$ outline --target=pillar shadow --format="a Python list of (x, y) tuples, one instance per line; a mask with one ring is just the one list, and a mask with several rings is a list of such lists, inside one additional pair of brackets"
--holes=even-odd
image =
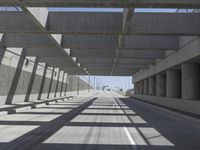
[(65, 73), (64, 71), (61, 84), (60, 97), (62, 97), (63, 90), (63, 86), (64, 82)]
[[(200, 145), (196, 139), (200, 139), (200, 132), (198, 132), (200, 129), (195, 125), (188, 120), (183, 119), (179, 118), (179, 120), (177, 117), (155, 108), (150, 106), (149, 104), (130, 98), (118, 98), (119, 100), (125, 104), (139, 116), (144, 120), (147, 122), (145, 127), (140, 124), (135, 123), (132, 121), (133, 124), (135, 124), (136, 128), (140, 134), (148, 143), (149, 144), (147, 145), (152, 145), (146, 140), (151, 139), (146, 137), (142, 131), (142, 129), (153, 129), (159, 133), (163, 137), (170, 141), (174, 146), (172, 147), (176, 150), (184, 150), (189, 149), (192, 147), (193, 150), (197, 150), (200, 149)], [(148, 146), (146, 147), (138, 146), (141, 150), (145, 149), (144, 150), (148, 149)], [(160, 150), (166, 149), (164, 144), (163, 147), (160, 147)], [(127, 114), (127, 117), (130, 118), (131, 121), (131, 117)], [(149, 146), (149, 149), (151, 149), (151, 146)]]
[(30, 98), (31, 93), (35, 79), (37, 69), (38, 63), (37, 57), (34, 63), (33, 70), (32, 71), (30, 80), (27, 91), (25, 98), (25, 102), (28, 102)]
[(5, 104), (12, 104), (13, 98), (15, 94), (17, 87), (19, 81), (23, 66), (25, 58), (24, 51), (23, 49), (21, 55), (22, 56), (20, 56), (18, 64), (16, 68), (16, 70), (11, 84), (6, 100)]
[(58, 77), (56, 83), (56, 87), (54, 95), (54, 97), (56, 97), (58, 88), (59, 81), (60, 73), (60, 69), (58, 72)]
[(45, 64), (44, 73), (43, 74), (41, 83), (38, 95), (38, 98), (36, 99), (41, 100), (42, 95), (45, 81), (46, 77), (47, 69), (47, 64)]
[(52, 88), (53, 78), (55, 68), (53, 66), (53, 68), (51, 76), (50, 83), (47, 96), (48, 100), (50, 98), (51, 88)]
[(1, 40), (0, 43), (0, 65), (1, 65), (5, 54), (6, 48), (4, 45), (5, 41), (5, 36), (3, 35)]
[[(46, 123), (42, 124), (41, 122), (36, 122), (41, 125), (38, 128), (34, 129), (29, 132), (6, 144), (1, 144), (0, 142), (1, 150), (8, 150), (6, 149), (15, 150), (17, 149), (22, 150), (29, 150), (35, 147), (36, 145), (41, 143), (54, 134), (59, 130), (68, 122), (69, 122), (82, 112), (83, 110), (92, 104), (92, 102), (96, 100), (96, 98), (90, 99), (92, 100), (87, 101), (81, 105), (62, 115)], [(33, 121), (31, 124), (32, 124), (35, 122)], [(27, 120), (26, 122), (23, 123), (27, 123)], [(17, 124), (17, 122), (14, 123)], [(9, 122), (4, 122), (7, 123)]]

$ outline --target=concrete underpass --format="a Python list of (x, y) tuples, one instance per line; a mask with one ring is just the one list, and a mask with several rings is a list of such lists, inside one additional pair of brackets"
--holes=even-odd
[(0, 150), (137, 150), (200, 150), (200, 36), (200, 1), (196, 0), (63, 0), (0, 0)]

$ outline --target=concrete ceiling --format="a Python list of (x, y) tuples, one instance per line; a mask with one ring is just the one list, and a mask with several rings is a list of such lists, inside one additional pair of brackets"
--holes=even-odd
[(0, 3), (1, 5), (8, 6), (14, 6), (18, 4), (19, 2), (23, 4), (24, 6), (35, 7), (101, 7), (106, 8), (104, 7), (115, 8), (113, 7), (122, 8), (199, 8), (200, 6), (200, 2), (197, 0), (138, 0), (140, 1), (134, 0), (1, 0)]
[[(53, 1), (43, 0), (38, 1), (32, 0), (22, 0), (18, 1), (10, 0), (1, 0), (0, 5), (15, 6), (21, 7), (22, 11), (0, 11), (0, 32), (4, 34), (4, 46), (9, 47), (20, 47), (25, 49), (26, 56), (37, 56), (40, 62), (45, 62), (51, 66), (55, 67), (59, 67), (70, 74), (112, 75), (127, 76), (131, 76), (138, 71), (147, 68), (151, 65), (154, 65), (156, 61), (164, 58), (167, 51), (175, 51), (179, 49), (179, 36), (196, 36), (200, 34), (200, 13), (136, 13), (131, 7), (160, 7), (164, 8), (169, 6), (172, 8), (195, 8), (200, 7), (200, 2), (193, 0), (162, 0), (158, 1), (152, 0), (143, 0), (138, 2), (132, 1), (125, 2), (112, 0), (108, 1), (100, 0), (102, 1), (92, 0), (79, 0), (75, 1), (69, 0), (51, 0)], [(107, 6), (120, 7), (125, 6), (122, 12), (49, 12), (47, 8), (39, 8), (36, 6), (62, 6), (81, 6), (100, 7)], [(66, 49), (71, 49), (67, 53)], [(28, 6), (35, 6), (33, 7), (26, 7)]]

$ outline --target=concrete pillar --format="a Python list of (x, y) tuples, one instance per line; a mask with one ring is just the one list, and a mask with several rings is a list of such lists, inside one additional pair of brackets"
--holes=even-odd
[(189, 64), (183, 64), (181, 65), (182, 81), (182, 99), (200, 99), (200, 69), (199, 64), (195, 64), (189, 63), (191, 64), (187, 63)]
[(171, 98), (181, 98), (181, 71), (179, 70), (167, 70), (166, 73), (166, 97)]
[(136, 94), (140, 94), (140, 83), (138, 82), (135, 83), (136, 89)]
[(140, 94), (140, 86), (139, 82), (135, 83), (137, 84), (137, 94)]
[(149, 80), (149, 95), (154, 96), (156, 95), (156, 78), (154, 77), (150, 77)]
[(137, 94), (137, 83), (134, 83), (134, 93)]
[(143, 80), (139, 82), (140, 84), (140, 94), (144, 94), (144, 81)]
[(157, 74), (156, 77), (156, 96), (162, 97), (166, 96), (166, 75), (164, 74)]
[(145, 95), (149, 95), (149, 79), (145, 79), (144, 82), (144, 93)]

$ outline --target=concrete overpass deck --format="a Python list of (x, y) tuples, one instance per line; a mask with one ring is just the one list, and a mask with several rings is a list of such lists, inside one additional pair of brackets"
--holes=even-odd
[(127, 97), (123, 97), (113, 92), (101, 92), (90, 97), (85, 97), (67, 100), (57, 103), (39, 107), (34, 109), (22, 110), (16, 114), (4, 116), (0, 116), (0, 149), (3, 150), (56, 150), (54, 149), (61, 150), (67, 149), (74, 150), (121, 150), (130, 150), (134, 149), (147, 150), (187, 150), (189, 149), (196, 150), (200, 149), (199, 141), (200, 137), (200, 125), (196, 122), (191, 121), (179, 116), (178, 117), (155, 108), (152, 106)]

